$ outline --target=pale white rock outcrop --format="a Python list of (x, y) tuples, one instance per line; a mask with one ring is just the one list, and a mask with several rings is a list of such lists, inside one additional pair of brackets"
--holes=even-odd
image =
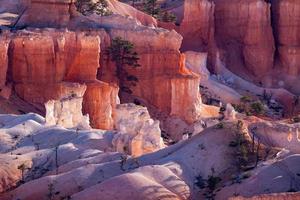
[(70, 96), (72, 97), (67, 97), (60, 100), (51, 100), (46, 103), (45, 102), (46, 114), (46, 124), (51, 126), (52, 125), (57, 125), (61, 126), (65, 128), (89, 129), (90, 129), (89, 116), (87, 115), (83, 115), (82, 112), (82, 106), (83, 98), (81, 97), (74, 97)]
[(236, 119), (236, 115), (237, 113), (232, 105), (228, 103), (226, 106), (226, 109), (224, 115), (225, 115), (225, 119), (228, 120), (234, 120)]
[(159, 121), (151, 119), (151, 118), (146, 107), (139, 106), (134, 104), (121, 104), (117, 106), (115, 117), (115, 128), (119, 131), (114, 136), (112, 143), (116, 151), (129, 154), (133, 156), (139, 156), (148, 153), (154, 152), (165, 147), (161, 135), (161, 131), (159, 125)]

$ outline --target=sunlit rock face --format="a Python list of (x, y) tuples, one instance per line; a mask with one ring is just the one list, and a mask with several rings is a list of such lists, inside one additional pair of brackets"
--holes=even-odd
[(62, 98), (64, 99), (56, 100), (51, 100), (46, 103), (45, 102), (46, 114), (45, 120), (47, 125), (57, 125), (61, 126), (65, 128), (89, 129), (90, 129), (89, 122), (89, 117), (88, 115), (84, 116), (82, 113), (82, 108), (83, 96), (78, 96), (75, 94), (71, 95), (73, 96)]
[[(117, 86), (101, 82), (96, 79), (100, 56), (100, 40), (99, 36), (88, 32), (76, 32), (49, 30), (36, 30), (32, 32), (22, 31), (12, 36), (9, 48), (8, 58), (11, 64), (11, 73), (17, 94), (22, 98), (31, 103), (38, 104), (43, 104), (49, 100), (59, 100), (72, 95), (75, 93), (78, 97), (83, 97), (83, 109), (85, 114), (90, 114), (92, 124), (94, 128), (111, 129), (113, 128), (112, 116), (114, 107), (118, 102), (118, 90)], [(83, 96), (85, 90), (79, 83), (86, 83), (86, 92)]]
[(83, 110), (84, 114), (89, 114), (92, 128), (99, 128), (109, 130), (114, 128), (114, 114), (116, 106), (120, 101), (118, 96), (119, 88), (114, 84), (110, 84), (105, 82), (99, 81), (94, 81), (90, 82), (86, 82), (87, 88), (84, 96), (83, 103)]
[(121, 104), (116, 107), (115, 122), (115, 127), (118, 132), (113, 139), (113, 145), (116, 151), (129, 154), (135, 156), (139, 156), (148, 153), (154, 152), (163, 148), (164, 144), (162, 140), (161, 133), (159, 126), (159, 121), (153, 120), (150, 116), (146, 107), (139, 106), (132, 104)]
[[(198, 119), (200, 114), (199, 110), (201, 106), (201, 98), (199, 94), (199, 87), (200, 77), (185, 68), (185, 56), (181, 54), (179, 50), (181, 45), (182, 37), (174, 31), (168, 31), (161, 29), (153, 32), (153, 29), (143, 28), (130, 30), (111, 29), (110, 33), (111, 39), (119, 36), (133, 43), (140, 59), (139, 60), (140, 67), (135, 69), (127, 68), (128, 73), (136, 77), (138, 81), (135, 86), (130, 87), (133, 96), (136, 96), (143, 99), (151, 106), (156, 107), (159, 111), (182, 118), (189, 123), (191, 123)], [(99, 70), (105, 75), (100, 78), (106, 81), (110, 80), (114, 71), (112, 65), (104, 65)]]
[[(142, 99), (150, 106), (167, 115), (178, 117), (190, 124), (199, 119), (201, 108), (201, 98), (199, 94), (199, 83), (200, 77), (185, 68), (185, 57), (179, 50), (182, 43), (182, 36), (175, 32), (152, 27), (156, 25), (152, 17), (141, 13), (126, 5), (113, 0), (108, 2), (110, 9), (119, 15), (102, 17), (94, 15), (84, 16), (78, 13), (70, 1), (37, 1), (33, 0), (23, 15), (17, 25), (21, 27), (25, 24), (29, 27), (39, 28), (50, 27), (46, 29), (34, 29), (19, 31), (11, 36), (8, 58), (11, 64), (11, 75), (18, 95), (29, 102), (42, 104), (51, 99), (62, 99), (58, 92), (64, 89), (64, 82), (74, 82), (85, 83), (87, 87), (83, 102), (83, 109), (85, 114), (89, 114), (91, 119), (91, 125), (96, 128), (112, 128), (114, 107), (118, 102), (117, 92), (118, 88), (113, 84), (116, 82), (115, 65), (108, 58), (106, 53), (112, 39), (118, 36), (133, 43), (138, 54), (141, 67), (136, 69), (128, 69), (128, 73), (139, 79), (135, 86), (131, 87), (132, 95)], [(34, 18), (33, 15), (37, 15), (44, 10), (43, 17)], [(73, 31), (67, 31), (52, 28), (63, 27)], [(48, 5), (54, 7), (48, 11)], [(55, 13), (59, 16), (52, 18)], [(98, 79), (105, 82), (98, 82)], [(123, 17), (129, 14), (129, 17)], [(64, 17), (68, 15), (73, 17)]]

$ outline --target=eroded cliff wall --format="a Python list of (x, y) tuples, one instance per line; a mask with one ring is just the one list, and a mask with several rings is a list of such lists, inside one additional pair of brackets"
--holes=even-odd
[(213, 72), (217, 72), (216, 65), (216, 55), (220, 55), (221, 60), (226, 66), (230, 70), (238, 75), (259, 85), (263, 85), (267, 87), (283, 87), (299, 94), (300, 89), (293, 86), (300, 84), (297, 80), (299, 77), (299, 51), (300, 23), (299, 19), (300, 11), (300, 2), (296, 0), (274, 0), (270, 1), (260, 0), (184, 0), (183, 19), (178, 26), (173, 26), (169, 24), (159, 23), (160, 26), (178, 31), (183, 37), (182, 50), (190, 50), (208, 52), (208, 61), (209, 67)]
[[(138, 54), (140, 67), (136, 69), (128, 69), (128, 73), (134, 75), (138, 80), (135, 86), (131, 86), (132, 93), (131, 95), (142, 99), (150, 106), (156, 110), (165, 114), (178, 117), (191, 124), (200, 117), (201, 98), (199, 92), (199, 77), (185, 68), (185, 58), (180, 52), (182, 38), (177, 32), (153, 27), (156, 21), (147, 15), (129, 9), (130, 16), (124, 17), (124, 5), (113, 0), (109, 1), (109, 5), (116, 14), (104, 17), (92, 15), (87, 17), (80, 14), (74, 10), (74, 4), (70, 1), (60, 1), (56, 0), (46, 1), (39, 1), (33, 0), (18, 22), (17, 27), (28, 27), (24, 30), (9, 34), (9, 48), (2, 51), (7, 53), (10, 75), (17, 94), (28, 102), (36, 104), (42, 104), (51, 99), (58, 99), (70, 95), (80, 93), (73, 83), (79, 83), (87, 86), (83, 101), (84, 114), (90, 114), (92, 128), (112, 129), (114, 110), (118, 102), (118, 90), (116, 78), (115, 64), (109, 58), (107, 51), (112, 39), (118, 36), (133, 43)], [(41, 17), (34, 18), (34, 15), (41, 13)], [(57, 15), (53, 19), (51, 15)]]

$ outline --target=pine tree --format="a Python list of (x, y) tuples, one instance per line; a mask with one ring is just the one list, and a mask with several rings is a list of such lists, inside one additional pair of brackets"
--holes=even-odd
[(157, 18), (160, 13), (160, 8), (158, 4), (157, 5), (157, 0), (145, 0), (144, 5), (144, 11), (148, 14), (156, 18)]
[(128, 93), (132, 93), (128, 86), (125, 85), (125, 82), (128, 81), (133, 82), (137, 82), (138, 80), (135, 76), (129, 75), (125, 68), (129, 66), (135, 68), (140, 66), (138, 63), (139, 58), (137, 53), (134, 50), (134, 45), (130, 42), (121, 38), (122, 37), (117, 37), (112, 40), (112, 44), (111, 45), (108, 49), (108, 53), (112, 61), (116, 62), (116, 76), (118, 77), (120, 90)]

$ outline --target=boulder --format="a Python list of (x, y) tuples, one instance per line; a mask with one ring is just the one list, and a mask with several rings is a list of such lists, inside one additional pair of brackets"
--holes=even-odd
[(114, 135), (113, 141), (113, 145), (117, 151), (129, 154), (135, 157), (145, 154), (154, 152), (163, 148), (164, 144), (162, 140), (161, 133), (159, 126), (159, 121), (152, 120), (149, 114), (147, 108), (133, 104), (121, 104), (116, 107), (115, 122), (115, 128), (117, 129), (118, 133)]

